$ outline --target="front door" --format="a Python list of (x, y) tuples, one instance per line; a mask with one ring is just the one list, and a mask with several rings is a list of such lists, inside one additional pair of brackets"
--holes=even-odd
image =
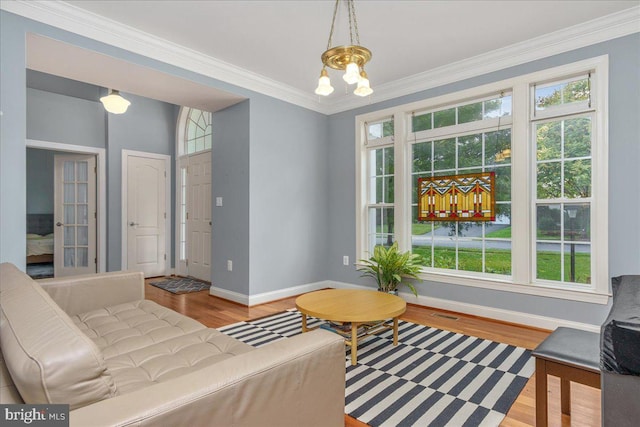
[(211, 281), (211, 226), (212, 222), (211, 211), (211, 151), (189, 157), (187, 180), (187, 208), (188, 216), (187, 223), (188, 265), (188, 275), (206, 281)]
[(166, 204), (166, 164), (164, 159), (142, 157), (130, 154), (127, 158), (127, 169), (126, 224), (122, 224), (127, 230), (127, 270), (143, 271), (145, 277), (161, 276), (165, 274), (166, 254), (165, 250)]
[(54, 162), (54, 260), (54, 277), (95, 273), (97, 265), (96, 250), (96, 160), (94, 155), (54, 155)]

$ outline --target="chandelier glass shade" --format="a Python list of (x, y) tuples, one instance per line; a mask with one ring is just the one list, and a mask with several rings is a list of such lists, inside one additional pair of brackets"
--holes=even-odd
[(334, 91), (334, 88), (331, 86), (329, 77), (327, 72), (324, 67), (321, 72), (321, 76), (320, 77), (318, 86), (315, 91), (316, 94), (326, 96), (330, 94)]
[(332, 41), (335, 23), (340, 0), (336, 0), (334, 10), (332, 23), (326, 51), (321, 56), (323, 66), (317, 87), (315, 91), (316, 94), (326, 96), (333, 92), (328, 73), (326, 67), (333, 69), (346, 71), (342, 78), (348, 84), (357, 84), (354, 94), (361, 96), (366, 96), (372, 93), (367, 75), (364, 69), (365, 64), (371, 59), (372, 55), (370, 50), (360, 45), (357, 23), (354, 5), (354, 0), (342, 0), (346, 5), (348, 12), (348, 16), (350, 40), (350, 45), (332, 47)]
[(366, 73), (363, 69), (360, 73), (358, 80), (358, 84), (356, 89), (354, 90), (354, 94), (360, 96), (365, 96), (369, 95), (374, 91), (370, 88), (370, 84)]
[(120, 95), (118, 90), (110, 89), (108, 95), (100, 98), (100, 100), (103, 104), (106, 111), (115, 114), (121, 114), (125, 113), (131, 103)]

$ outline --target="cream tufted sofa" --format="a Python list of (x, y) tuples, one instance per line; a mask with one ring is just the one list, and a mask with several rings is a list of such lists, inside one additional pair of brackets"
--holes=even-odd
[(72, 426), (141, 426), (152, 425), (175, 426), (344, 426), (344, 391), (345, 369), (344, 345), (341, 338), (329, 332), (318, 330), (255, 349), (187, 317), (144, 299), (144, 281), (140, 273), (119, 272), (34, 281), (11, 264), (0, 264), (0, 345), (2, 349), (0, 391), (0, 403), (65, 403), (70, 405), (70, 422)]

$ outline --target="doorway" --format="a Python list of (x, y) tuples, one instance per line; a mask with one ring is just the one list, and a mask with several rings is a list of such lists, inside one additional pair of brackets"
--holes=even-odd
[(207, 282), (211, 282), (212, 266), (212, 144), (212, 113), (189, 107), (182, 107), (179, 114), (176, 136), (177, 171), (176, 188), (176, 214), (177, 218), (176, 235), (176, 274), (196, 278)]
[(186, 241), (187, 255), (185, 263), (186, 270), (185, 275), (209, 282), (211, 278), (211, 229), (212, 225), (211, 206), (211, 152), (204, 152), (199, 154), (188, 156), (185, 176), (186, 182), (182, 190), (186, 193), (186, 205), (185, 214), (186, 226)]
[(97, 175), (96, 160), (94, 155), (88, 155), (56, 154), (54, 158), (54, 257), (54, 277), (96, 273), (97, 269), (96, 244), (96, 233), (97, 213), (96, 190)]
[(170, 157), (165, 155), (150, 153), (122, 150), (122, 268), (127, 270), (142, 271), (145, 277), (153, 277), (162, 276), (168, 274), (169, 244), (167, 237), (170, 233), (170, 196), (168, 172), (170, 171)]
[[(57, 213), (54, 208), (55, 176), (55, 156), (80, 156), (91, 159), (92, 166), (87, 166), (87, 172), (93, 171), (92, 183), (86, 182), (87, 186), (92, 188), (92, 208), (87, 204), (74, 202), (75, 214), (84, 215), (85, 205), (87, 210), (87, 224), (73, 222), (73, 235), (67, 230), (67, 241), (71, 242), (73, 236), (74, 261), (80, 257), (84, 258), (86, 249), (87, 268), (92, 272), (106, 272), (106, 149), (100, 148), (29, 139), (26, 141), (27, 155), (27, 234), (50, 236), (50, 248), (48, 252), (46, 271), (38, 268), (40, 259), (27, 257), (27, 272), (32, 271), (39, 278), (55, 276), (53, 267), (56, 229), (60, 229), (64, 248), (64, 229), (54, 225), (58, 222), (64, 225), (64, 207), (60, 207), (63, 213)], [(58, 250), (57, 258), (64, 261), (64, 250)], [(75, 226), (81, 227), (80, 242), (77, 239)], [(71, 219), (71, 203), (67, 203), (67, 216)], [(80, 268), (74, 273), (68, 270), (62, 274), (81, 274)], [(87, 239), (91, 238), (91, 243), (83, 244), (86, 230)], [(66, 256), (71, 257), (71, 245)], [(75, 181), (73, 185), (76, 190), (79, 182)], [(39, 157), (34, 161), (30, 161), (34, 157)], [(74, 175), (77, 170), (74, 165)], [(91, 233), (88, 227), (93, 227)], [(89, 226), (89, 221), (94, 222)]]

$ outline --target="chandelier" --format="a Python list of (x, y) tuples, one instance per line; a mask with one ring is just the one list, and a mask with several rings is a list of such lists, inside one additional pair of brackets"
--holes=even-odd
[(374, 92), (370, 87), (370, 85), (367, 74), (364, 69), (364, 65), (370, 60), (372, 55), (370, 50), (360, 45), (358, 29), (354, 5), (354, 0), (344, 0), (348, 10), (348, 16), (350, 44), (345, 46), (340, 46), (332, 47), (332, 41), (337, 11), (339, 6), (340, 0), (336, 0), (335, 5), (330, 33), (326, 51), (321, 56), (323, 66), (315, 93), (319, 95), (327, 96), (335, 90), (331, 85), (328, 73), (326, 67), (339, 70), (345, 70), (343, 78), (346, 83), (351, 85), (357, 83), (357, 86), (353, 93), (359, 96), (366, 96)]

